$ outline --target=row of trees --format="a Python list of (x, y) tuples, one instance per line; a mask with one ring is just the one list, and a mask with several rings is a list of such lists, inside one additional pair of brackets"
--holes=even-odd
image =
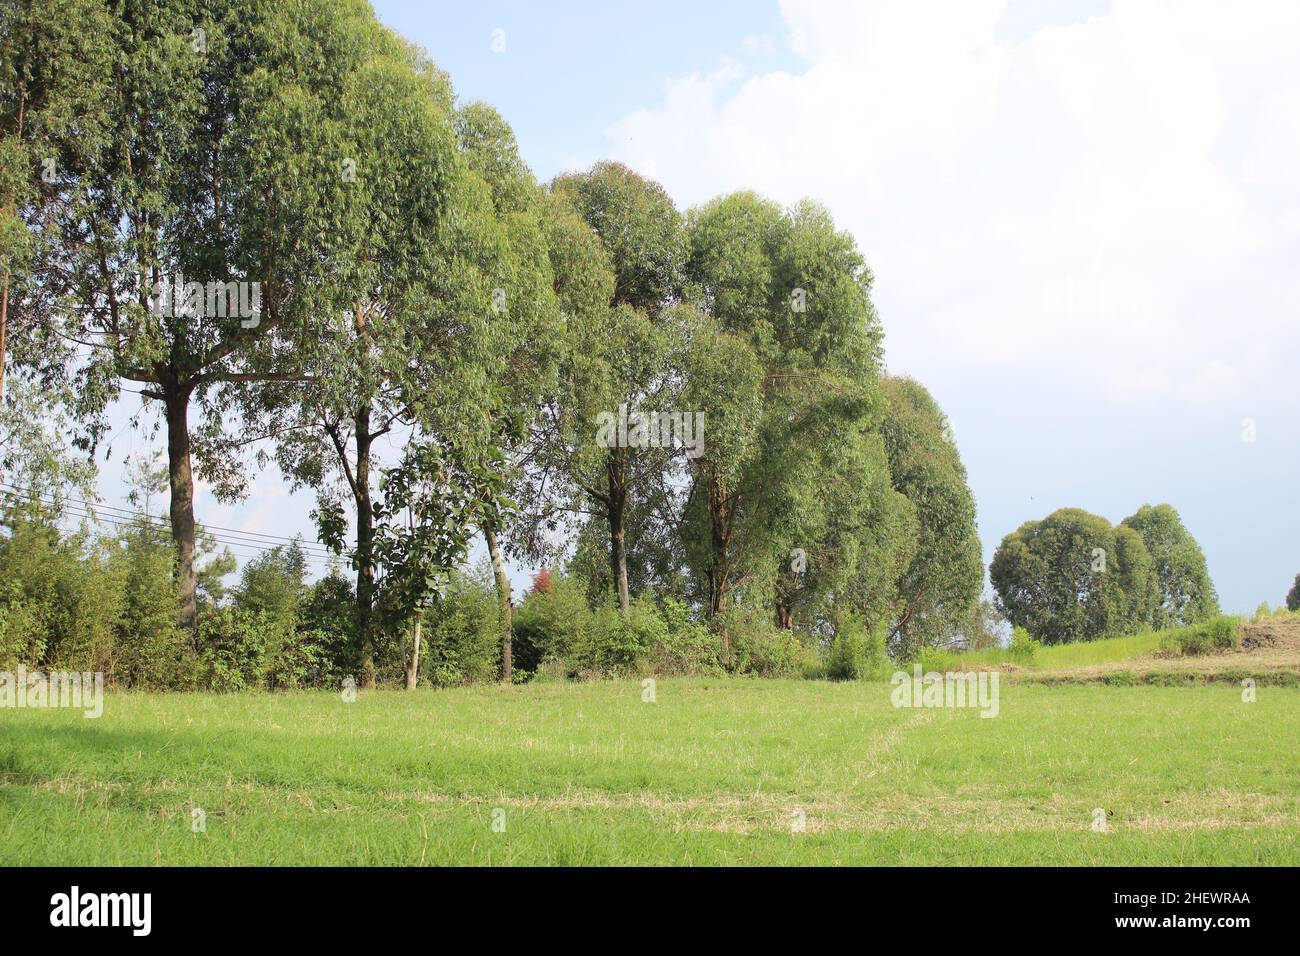
[(1080, 509), (1060, 509), (1041, 521), (1029, 521), (1003, 539), (990, 566), (990, 580), (997, 593), (999, 608), (1013, 625), (1025, 627), (1036, 639), (1048, 644), (1085, 640), (1192, 625), (1219, 614), (1218, 600), (1201, 548), (1170, 504), (1145, 505), (1118, 525)]
[[(502, 672), (512, 672), (512, 599), (504, 558), (544, 561), (572, 552), (596, 601), (608, 595), (626, 618), (638, 592), (676, 598), (712, 627), (727, 662), (738, 612), (825, 637), (851, 617), (883, 626), (896, 653), (948, 636), (971, 616), (982, 580), (973, 498), (942, 412), (919, 383), (883, 376), (880, 325), (870, 299), (871, 276), (851, 237), (810, 201), (786, 209), (749, 192), (724, 196), (682, 216), (660, 186), (610, 162), (539, 185), (520, 158), (510, 127), (486, 104), (457, 104), (448, 77), (354, 1), (163, 0), (120, 6), (97, 0), (16, 0), (0, 10), (0, 250), (4, 287), (0, 315), (17, 377), (65, 405), (83, 450), (99, 450), (114, 403), (132, 391), (160, 409), (168, 453), (169, 512), (182, 631), (201, 641), (196, 473), (228, 501), (244, 496), (257, 466), (274, 460), (293, 483), (316, 494), (321, 538), (348, 555), (356, 571), (354, 627), (363, 682), (374, 683), (376, 646), (420, 627), (477, 533), (486, 539), (498, 592)], [(703, 446), (596, 441), (598, 419), (620, 411), (704, 417)], [(183, 280), (207, 287), (255, 283), (260, 310), (251, 317), (208, 308), (158, 309), (158, 289)], [(402, 451), (385, 462), (377, 444), (386, 438)]]

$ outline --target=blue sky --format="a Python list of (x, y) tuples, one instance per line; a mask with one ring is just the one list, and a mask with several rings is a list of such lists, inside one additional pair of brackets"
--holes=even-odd
[[(374, 4), (383, 22), (427, 49), (466, 99), (488, 100), (513, 126), (525, 158), (540, 178), (613, 157), (662, 182), (683, 209), (726, 191), (752, 187), (782, 202), (813, 196), (854, 234), (874, 272), (890, 370), (926, 383), (949, 414), (975, 491), (986, 560), (1006, 533), (1061, 506), (1079, 506), (1119, 521), (1145, 503), (1172, 502), (1202, 544), (1226, 610), (1251, 611), (1259, 601), (1280, 602), (1300, 566), (1300, 391), (1293, 365), (1300, 348), (1300, 29), (1300, 5), (1247, 3), (1226, 20), (1216, 3), (1189, 2), (1170, 9), (1146, 2), (850, 2), (440, 3), (383, 0)], [(200, 519), (225, 527), (310, 536), (308, 496), (288, 497), (273, 471), (258, 477), (249, 503), (226, 509), (200, 494)], [(111, 466), (102, 485), (109, 503), (121, 502), (121, 486)]]

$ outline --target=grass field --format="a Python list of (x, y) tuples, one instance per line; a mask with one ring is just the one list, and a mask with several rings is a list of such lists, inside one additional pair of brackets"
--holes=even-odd
[[(1297, 864), (1300, 856), (1300, 689), (1263, 687), (1252, 704), (1233, 686), (1144, 687), (1002, 685), (999, 717), (984, 720), (975, 710), (895, 709), (888, 684), (684, 679), (659, 681), (656, 702), (644, 703), (639, 682), (613, 682), (363, 693), (354, 704), (328, 693), (241, 696), (110, 694), (97, 721), (66, 710), (0, 710), (0, 864)], [(1093, 832), (1094, 808), (1106, 810), (1108, 832)], [(192, 832), (192, 809), (206, 813), (206, 832)], [(807, 829), (792, 833), (801, 811)]]

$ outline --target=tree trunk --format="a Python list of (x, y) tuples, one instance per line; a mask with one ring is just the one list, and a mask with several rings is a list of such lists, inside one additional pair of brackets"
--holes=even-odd
[(354, 496), (356, 504), (357, 534), (357, 597), (358, 621), (361, 655), (361, 686), (374, 689), (376, 680), (374, 656), (373, 609), (375, 582), (375, 573), (373, 553), (373, 516), (370, 486), (371, 459), (373, 439), (370, 430), (371, 410), (369, 404), (363, 404), (356, 413), (353, 424), (357, 449)]
[(6, 268), (0, 281), (0, 404), (3, 404), (5, 388), (7, 357), (6, 333), (7, 329), (7, 303), (9, 295), (10, 278), (8, 269)]
[(785, 630), (792, 630), (792, 610), (783, 597), (778, 596), (776, 604), (776, 621), (778, 628)]
[(416, 612), (413, 629), (413, 644), (410, 656), (408, 660), (405, 685), (407, 690), (414, 690), (417, 686), (422, 638), (422, 612)]
[[(710, 526), (710, 561), (708, 573), (710, 589), (709, 617), (717, 622), (728, 608), (729, 588), (728, 558), (729, 530), (727, 523), (727, 494), (724, 482), (714, 474), (710, 474), (706, 481), (707, 503)], [(718, 631), (721, 642), (721, 661), (729, 667), (731, 660), (731, 640), (729, 630), (724, 620)]]
[(625, 515), (627, 495), (626, 486), (623, 480), (625, 466), (621, 456), (611, 455), (607, 465), (608, 481), (608, 517), (611, 539), (611, 568), (620, 609), (624, 616), (629, 612), (630, 604), (625, 542)]
[(495, 533), (491, 528), (485, 528), (484, 532), (493, 568), (498, 598), (499, 612), (499, 623), (501, 630), (501, 677), (503, 682), (509, 684), (513, 682), (512, 627), (512, 590)]
[(8, 347), (5, 343), (5, 333), (9, 326), (9, 270), (5, 269), (4, 277), (0, 282), (0, 405), (4, 405), (5, 395), (5, 371), (9, 354), (6, 350)]
[(710, 617), (726, 612), (729, 590), (728, 559), (729, 531), (727, 524), (727, 492), (723, 480), (711, 475), (706, 482), (710, 528), (710, 563), (709, 568), (710, 598)]
[(177, 554), (176, 576), (179, 590), (179, 625), (189, 633), (190, 642), (194, 644), (197, 616), (197, 583), (194, 559), (196, 544), (196, 525), (194, 515), (194, 494), (188, 414), (190, 390), (183, 386), (171, 386), (165, 393), (166, 416), (168, 433), (171, 531)]

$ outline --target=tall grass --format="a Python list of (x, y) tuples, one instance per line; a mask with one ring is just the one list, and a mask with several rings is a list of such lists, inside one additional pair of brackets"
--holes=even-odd
[(1147, 656), (1160, 650), (1180, 647), (1183, 636), (1195, 634), (1208, 625), (1198, 625), (1193, 627), (1161, 631), (1148, 631), (1138, 634), (1093, 641), (1045, 646), (1038, 649), (1030, 661), (1014, 659), (1009, 648), (1002, 647), (950, 656), (951, 670), (971, 670), (1009, 664), (1018, 664), (1033, 670), (1057, 670), (1085, 667)]

